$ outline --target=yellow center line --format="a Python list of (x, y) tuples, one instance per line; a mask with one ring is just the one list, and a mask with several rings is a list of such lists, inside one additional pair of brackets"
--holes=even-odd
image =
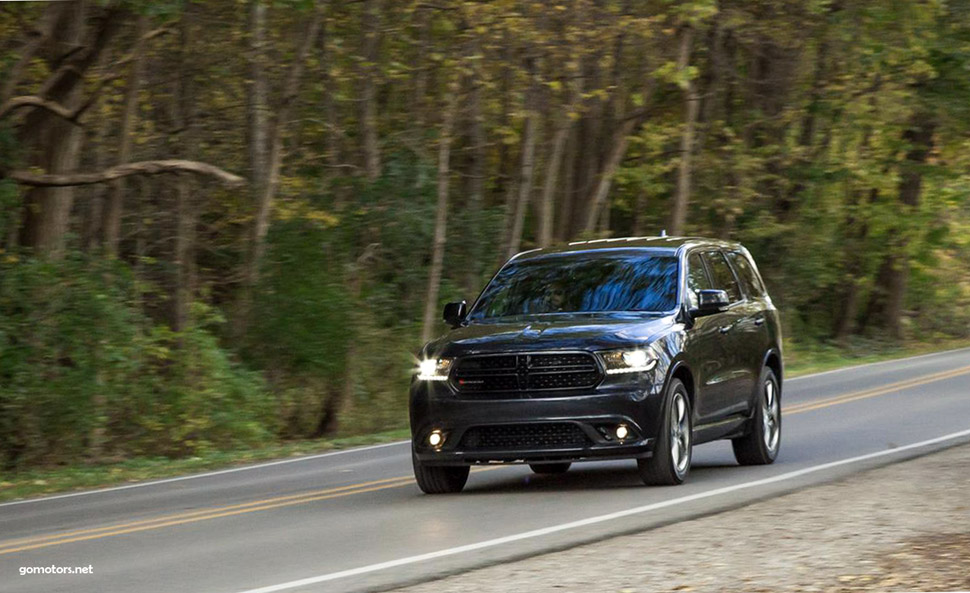
[(201, 509), (194, 511), (164, 515), (146, 519), (94, 528), (70, 531), (40, 536), (36, 536), (0, 542), (0, 550), (10, 546), (32, 543), (69, 536), (94, 533), (100, 531), (107, 531), (159, 522), (208, 514), (210, 513), (297, 499), (318, 495), (335, 493), (375, 485), (391, 482), (397, 482), (405, 477), (397, 477), (313, 491), (304, 492), (299, 494), (283, 496), (219, 507)]
[[(210, 509), (188, 513), (168, 515), (149, 520), (120, 524), (41, 537), (0, 543), (0, 555), (15, 553), (52, 546), (103, 538), (178, 525), (266, 510), (312, 502), (389, 489), (413, 484), (413, 477), (406, 476), (381, 480), (308, 493)], [(476, 473), (498, 469), (505, 466), (495, 466), (475, 468)]]
[(846, 394), (814, 402), (804, 402), (784, 408), (784, 413), (790, 415), (810, 411), (878, 396), (955, 377), (970, 373), (970, 365), (953, 370), (942, 372), (915, 379), (906, 380), (876, 388)]
[[(115, 536), (254, 512), (372, 492), (405, 486), (414, 483), (411, 475), (372, 481), (225, 506), (173, 514), (118, 524), (0, 542), (0, 555), (16, 553), (46, 547)], [(878, 396), (970, 373), (970, 366), (913, 379), (901, 381), (877, 388), (855, 392), (818, 401), (796, 404), (784, 409), (785, 414), (791, 415)], [(503, 464), (472, 468), (475, 473), (508, 467)]]

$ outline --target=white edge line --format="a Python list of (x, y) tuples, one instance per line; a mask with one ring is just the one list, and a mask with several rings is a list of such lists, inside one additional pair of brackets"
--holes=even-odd
[(869, 367), (883, 365), (893, 363), (902, 363), (926, 358), (957, 353), (966, 351), (970, 351), (970, 347), (959, 348), (928, 353), (914, 356), (884, 360), (842, 367), (825, 371), (802, 375), (786, 379), (785, 383), (806, 379), (847, 371), (857, 370)]
[[(370, 450), (404, 444), (410, 442), (406, 440), (341, 450), (319, 454), (296, 457), (286, 459), (207, 472), (112, 487), (61, 494), (0, 503), (0, 508), (10, 506), (49, 501), (62, 499), (166, 484), (176, 482), (221, 475), (304, 461), (308, 461), (343, 454)], [(860, 369), (866, 367), (891, 363), (896, 363), (949, 354), (970, 349), (967, 347), (924, 354), (912, 357), (902, 358), (856, 365), (787, 379), (786, 383), (844, 371)]]
[(375, 572), (480, 550), (610, 521), (633, 515), (641, 514), (672, 506), (718, 496), (750, 488), (781, 482), (819, 471), (881, 457), (936, 444), (970, 435), (970, 429), (891, 449), (875, 452), (785, 473), (775, 476), (725, 487), (615, 512), (466, 545), (326, 574), (259, 588), (246, 590), (238, 593), (273, 593)]
[(410, 443), (406, 440), (368, 446), (344, 449), (317, 454), (295, 457), (252, 465), (247, 465), (214, 471), (130, 484), (93, 490), (88, 490), (57, 495), (0, 503), (0, 507), (43, 502), (54, 500), (130, 489), (165, 484), (182, 481), (215, 476), (311, 460), (351, 453), (371, 450)]

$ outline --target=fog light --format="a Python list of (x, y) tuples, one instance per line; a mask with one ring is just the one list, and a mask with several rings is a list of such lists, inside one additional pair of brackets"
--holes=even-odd
[(626, 438), (629, 434), (629, 429), (624, 425), (622, 424), (616, 427), (615, 434), (617, 439), (622, 440)]
[(428, 440), (429, 444), (433, 447), (437, 447), (441, 445), (444, 440), (444, 436), (439, 430), (435, 430), (429, 435)]

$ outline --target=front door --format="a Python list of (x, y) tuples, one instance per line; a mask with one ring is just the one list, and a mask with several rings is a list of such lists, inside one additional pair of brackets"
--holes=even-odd
[[(730, 325), (733, 315), (730, 311), (697, 318), (687, 333), (688, 345), (684, 348), (692, 352), (691, 364), (694, 371), (697, 389), (694, 403), (695, 425), (701, 425), (717, 420), (724, 401), (729, 394), (724, 392), (729, 378), (731, 367), (727, 362), (731, 354), (725, 344), (722, 328)], [(716, 288), (704, 260), (698, 251), (688, 255), (686, 276), (689, 305), (691, 309), (697, 308), (697, 291)]]
[(737, 413), (745, 411), (751, 390), (750, 364), (744, 355), (749, 349), (744, 342), (743, 322), (746, 316), (745, 301), (740, 285), (723, 253), (719, 251), (708, 251), (703, 254), (715, 289), (722, 290), (727, 293), (730, 303), (724, 312), (711, 316), (717, 328), (718, 337), (724, 356), (721, 368), (717, 374), (707, 378), (712, 383), (708, 386), (715, 395), (710, 403), (711, 408), (711, 420), (718, 420)]

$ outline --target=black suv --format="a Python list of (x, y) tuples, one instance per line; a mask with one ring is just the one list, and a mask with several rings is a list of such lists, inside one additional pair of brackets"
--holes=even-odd
[(410, 392), (413, 470), (420, 488), (427, 493), (458, 492), (466, 485), (470, 465), (496, 462), (528, 463), (536, 473), (562, 473), (575, 461), (635, 457), (642, 479), (649, 484), (680, 484), (688, 475), (693, 444), (730, 438), (739, 464), (772, 464), (779, 451), (781, 431), (782, 355), (778, 314), (746, 249), (736, 243), (695, 238), (660, 237), (598, 240), (524, 252), (512, 258), (496, 274), (470, 309), (463, 302), (447, 304), (443, 317), (454, 329), (424, 346)]

